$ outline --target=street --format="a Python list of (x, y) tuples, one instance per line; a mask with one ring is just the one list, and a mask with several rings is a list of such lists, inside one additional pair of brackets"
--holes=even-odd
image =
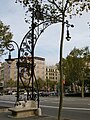
[[(63, 105), (62, 115), (63, 117), (68, 119), (69, 118), (72, 120), (90, 120), (90, 98), (82, 98), (84, 99), (80, 98), (73, 98), (69, 97), (71, 98), (67, 97), (67, 99), (65, 96), (64, 100)], [(46, 114), (53, 116), (57, 116), (58, 112), (59, 98), (42, 98), (40, 103), (42, 108), (43, 113)]]
[[(78, 98), (74, 97), (64, 97), (63, 104), (62, 116), (65, 118), (73, 120), (90, 120), (90, 98), (82, 98), (76, 97)], [(59, 98), (57, 97), (40, 97), (40, 106), (42, 109), (43, 116), (44, 115), (48, 115), (57, 117), (58, 113)], [(15, 96), (11, 95), (7, 96), (0, 96), (0, 106), (12, 107), (14, 104), (15, 100)]]

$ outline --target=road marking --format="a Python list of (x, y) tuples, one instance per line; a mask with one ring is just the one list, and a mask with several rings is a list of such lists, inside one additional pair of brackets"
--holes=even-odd
[(89, 111), (90, 111), (90, 108), (75, 108), (67, 107), (63, 107), (63, 109), (67, 109), (76, 110)]
[[(79, 110), (86, 111), (90, 111), (90, 108), (77, 108), (67, 107), (63, 107), (63, 109), (72, 110)], [(58, 109), (59, 107), (54, 106), (50, 106), (40, 105), (40, 107), (53, 108), (54, 108)]]
[(7, 101), (1, 101), (0, 99), (0, 103), (9, 103), (14, 104), (16, 102), (10, 101), (5, 100)]
[[(67, 107), (63, 107), (63, 109), (70, 110), (79, 110), (86, 111), (90, 111), (90, 108), (77, 108)], [(58, 109), (60, 107), (54, 106), (52, 106), (40, 105), (40, 107), (53, 108)], [(14, 104), (16, 102), (10, 101), (0, 101), (2, 103), (9, 103)]]
[(60, 102), (53, 102), (51, 103), (56, 103), (56, 104)]
[(59, 108), (55, 106), (50, 106), (40, 105), (40, 107), (52, 108)]

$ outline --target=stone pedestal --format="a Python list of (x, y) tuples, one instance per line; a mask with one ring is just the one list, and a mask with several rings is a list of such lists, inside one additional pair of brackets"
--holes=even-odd
[(31, 100), (26, 102), (24, 101), (19, 101), (18, 106), (17, 104), (14, 108), (10, 108), (7, 110), (11, 111), (12, 114), (10, 115), (13, 117), (20, 118), (34, 116), (41, 116), (42, 115), (41, 110), (41, 108), (38, 108), (37, 105), (37, 101), (35, 101)]

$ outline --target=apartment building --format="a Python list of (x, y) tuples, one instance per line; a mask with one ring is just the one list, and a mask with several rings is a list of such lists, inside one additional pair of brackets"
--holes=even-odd
[(45, 68), (46, 68), (45, 63), (45, 58), (37, 57), (36, 56), (34, 60), (35, 66), (35, 75), (37, 79), (42, 78), (40, 79), (45, 80), (45, 71), (46, 73)]
[[(12, 60), (10, 64), (9, 64), (6, 62), (3, 63), (3, 78), (5, 86), (6, 86), (6, 82), (11, 79), (15, 81), (17, 80), (17, 67), (16, 62), (17, 64), (17, 58), (15, 58), (14, 60), (13, 58), (13, 62)], [(41, 78), (43, 80), (45, 80), (45, 58), (37, 57), (34, 58), (35, 67), (34, 71), (35, 73), (36, 79)], [(0, 71), (2, 71), (1, 69)]]
[(4, 77), (4, 67), (3, 63), (0, 62), (0, 81), (3, 81)]
[(0, 62), (0, 92), (3, 88), (4, 84), (4, 64)]
[[(60, 77), (59, 70), (58, 72), (57, 66), (53, 65), (54, 66), (46, 66), (45, 63), (45, 58), (39, 57), (34, 57), (35, 69), (34, 70), (36, 78), (36, 79), (40, 79), (39, 78), (43, 80), (49, 79), (47, 80), (49, 80), (58, 82)], [(16, 62), (17, 64), (17, 58), (15, 58), (14, 60), (13, 58), (13, 62), (12, 60), (10, 64), (9, 64), (6, 62), (3, 63), (3, 65), (2, 69), (0, 69), (1, 72), (2, 70), (2, 76), (0, 71), (0, 75), (0, 79), (1, 77), (4, 82), (4, 86), (6, 86), (7, 81), (11, 79), (15, 81), (17, 80), (17, 67)]]
[(60, 78), (60, 74), (57, 68), (57, 66), (53, 66), (55, 65), (51, 66), (46, 66), (46, 79), (50, 79), (49, 80), (58, 82)]

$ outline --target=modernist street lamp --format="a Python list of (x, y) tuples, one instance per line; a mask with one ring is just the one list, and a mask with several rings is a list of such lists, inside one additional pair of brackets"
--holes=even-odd
[(70, 41), (71, 37), (70, 38), (69, 27), (74, 27), (74, 25), (73, 24), (69, 24), (68, 20), (66, 20), (65, 24), (66, 22), (67, 32), (67, 36), (66, 37), (67, 41)]
[[(39, 37), (45, 29), (49, 26), (54, 23), (62, 22), (61, 16), (58, 14), (53, 14), (53, 12), (49, 13), (47, 8), (46, 7), (42, 8), (40, 4), (36, 1), (31, 0), (30, 2), (29, 0), (31, 7), (30, 5), (27, 12), (27, 14), (29, 10), (31, 17), (31, 23), (30, 20), (25, 19), (25, 21), (29, 23), (30, 25), (30, 29), (25, 35), (22, 41), (21, 40), (20, 48), (18, 45), (15, 41), (10, 41), (10, 42), (7, 47), (7, 48), (10, 52), (9, 53), (11, 53), (14, 49), (14, 46), (10, 43), (15, 43), (18, 49), (18, 53), (17, 70), (17, 102), (21, 101), (20, 100), (19, 89), (20, 89), (19, 82), (21, 81), (23, 86), (27, 93), (27, 99), (28, 101), (30, 97), (31, 100), (35, 100), (34, 95), (35, 88), (34, 87), (34, 79), (37, 85), (38, 101), (38, 109), (39, 107), (39, 95), (38, 86), (34, 71), (35, 66), (34, 59), (34, 51), (36, 43)], [(65, 24), (67, 25), (67, 35), (66, 39), (68, 40), (72, 37), (69, 36), (69, 29), (68, 31), (69, 26), (71, 26), (66, 20)], [(9, 54), (9, 59), (7, 60), (12, 60), (11, 57), (11, 55)], [(29, 94), (30, 90), (32, 94), (31, 95), (31, 99)], [(27, 85), (25, 85), (25, 81), (27, 81)], [(43, 10), (44, 9), (46, 10)]]
[[(34, 95), (35, 88), (34, 87), (34, 80), (36, 81), (38, 94), (38, 108), (39, 106), (39, 95), (38, 86), (34, 71), (35, 66), (34, 61), (34, 51), (36, 43), (39, 37), (44, 30), (50, 25), (55, 22), (56, 22), (56, 18), (52, 16), (48, 15), (48, 18), (46, 13), (44, 14), (42, 9), (41, 8), (40, 4), (32, 2), (32, 5), (30, 9), (31, 11), (31, 24), (30, 22), (31, 26), (30, 29), (25, 35), (22, 41), (21, 42), (20, 46), (14, 41), (12, 39), (6, 47), (9, 51), (9, 58), (5, 60), (7, 61), (11, 61), (14, 59), (11, 59), (11, 53), (14, 49), (14, 47), (13, 43), (16, 44), (18, 50), (18, 54), (17, 58), (18, 60), (16, 64), (17, 66), (17, 102), (21, 101), (20, 100), (20, 96), (19, 91), (20, 87), (19, 84), (21, 80), (23, 86), (27, 93), (27, 99), (28, 101), (30, 97), (31, 100), (35, 100)], [(26, 85), (25, 86), (25, 81), (28, 81), (28, 84)], [(32, 94), (31, 95), (31, 99), (29, 94), (30, 90)], [(60, 21), (59, 17), (57, 20), (58, 21)], [(55, 20), (53, 19), (52, 18), (55, 18)], [(47, 17), (47, 19), (44, 18)], [(28, 19), (27, 22), (29, 22)], [(50, 20), (52, 19), (52, 21)]]

